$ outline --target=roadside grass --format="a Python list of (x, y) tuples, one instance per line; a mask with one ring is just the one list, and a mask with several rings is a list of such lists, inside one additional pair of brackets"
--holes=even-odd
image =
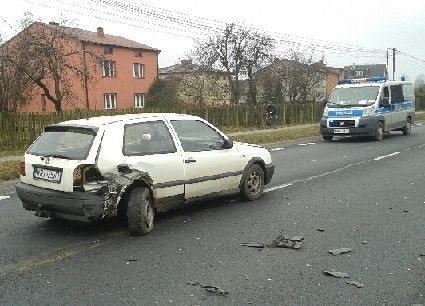
[(415, 121), (425, 121), (425, 113), (418, 113), (420, 114), (415, 114)]
[(17, 156), (23, 156), (25, 151), (26, 150), (8, 150), (6, 151), (0, 151), (0, 157)]
[(0, 181), (5, 181), (19, 178), (19, 169), (20, 161), (6, 161), (0, 163)]
[(302, 127), (296, 128), (280, 131), (276, 131), (270, 130), (270, 132), (266, 132), (250, 134), (246, 135), (239, 135), (231, 136), (233, 140), (241, 142), (245, 142), (255, 144), (267, 144), (277, 142), (282, 142), (306, 138), (319, 136), (319, 126), (309, 126), (307, 127)]

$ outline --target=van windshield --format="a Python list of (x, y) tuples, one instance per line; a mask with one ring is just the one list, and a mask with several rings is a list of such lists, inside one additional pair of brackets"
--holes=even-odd
[(34, 155), (55, 157), (65, 159), (78, 160), (85, 159), (88, 155), (93, 141), (96, 135), (96, 132), (89, 128), (56, 126), (56, 127), (49, 126), (46, 130), (34, 143), (27, 152)]
[(335, 88), (330, 98), (329, 103), (333, 106), (367, 106), (372, 104), (376, 101), (379, 91), (379, 86), (366, 86), (364, 87), (353, 87)]

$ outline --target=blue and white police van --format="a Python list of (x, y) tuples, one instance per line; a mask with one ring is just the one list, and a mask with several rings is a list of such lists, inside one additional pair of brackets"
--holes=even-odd
[(409, 135), (411, 131), (411, 125), (414, 121), (415, 111), (415, 99), (413, 83), (408, 81), (388, 81), (386, 78), (378, 77), (363, 79), (347, 79), (343, 80), (335, 87), (325, 108), (320, 123), (320, 132), (324, 140), (331, 141), (334, 136), (369, 136), (378, 141), (383, 139), (383, 134), (392, 131), (400, 131), (405, 135)]

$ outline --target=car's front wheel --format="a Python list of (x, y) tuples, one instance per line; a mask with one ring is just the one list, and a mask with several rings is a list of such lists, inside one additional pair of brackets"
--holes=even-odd
[(153, 228), (153, 224), (155, 212), (153, 206), (150, 195), (149, 189), (145, 187), (137, 187), (131, 191), (129, 196), (127, 212), (128, 228), (131, 235), (144, 235), (150, 232)]
[(254, 164), (249, 167), (247, 171), (244, 175), (243, 182), (241, 188), (241, 197), (246, 200), (252, 201), (258, 199), (262, 196), (264, 188), (264, 172), (260, 165)]

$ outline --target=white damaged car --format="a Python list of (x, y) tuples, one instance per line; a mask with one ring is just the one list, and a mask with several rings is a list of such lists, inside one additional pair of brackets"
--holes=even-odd
[(198, 117), (179, 114), (147, 114), (109, 116), (67, 121), (45, 127), (45, 132), (28, 148), (20, 168), (20, 183), (16, 184), (17, 193), (25, 209), (32, 211), (38, 216), (89, 222), (108, 217), (122, 216), (127, 218), (129, 231), (134, 235), (144, 235), (152, 230), (155, 213), (169, 210), (186, 204), (195, 200), (239, 193), (244, 200), (257, 200), (263, 193), (264, 185), (270, 182), (274, 172), (274, 165), (267, 149), (259, 146), (234, 142), (208, 122)]

